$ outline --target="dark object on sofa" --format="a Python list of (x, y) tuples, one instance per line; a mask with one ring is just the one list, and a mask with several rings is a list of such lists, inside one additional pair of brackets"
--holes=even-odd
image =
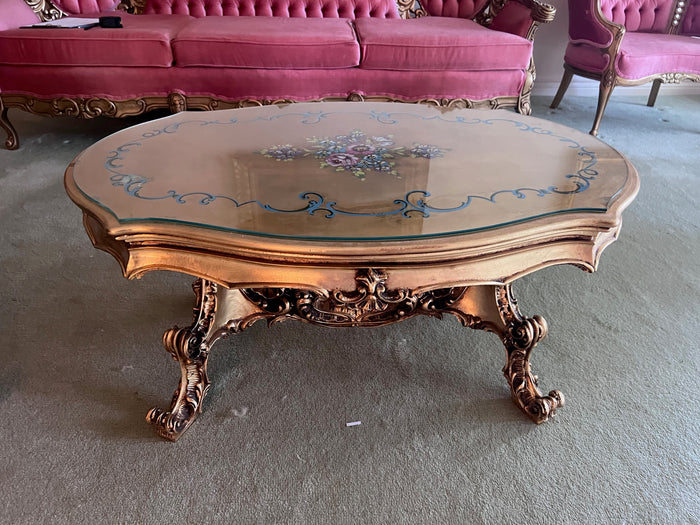
[(121, 22), (121, 17), (115, 16), (103, 16), (99, 18), (99, 27), (106, 28), (122, 28), (123, 26)]

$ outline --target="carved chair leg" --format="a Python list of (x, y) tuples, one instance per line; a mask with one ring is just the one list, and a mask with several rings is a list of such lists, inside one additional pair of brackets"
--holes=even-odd
[(573, 77), (573, 72), (565, 68), (564, 73), (557, 92), (550, 106), (550, 108), (554, 109), (558, 108), (559, 105), (570, 84)]
[(615, 81), (609, 77), (612, 75), (605, 74), (601, 80), (599, 88), (599, 95), (596, 113), (593, 125), (590, 134), (594, 136), (597, 136), (600, 124), (609, 99), (615, 86)]
[(652, 86), (647, 103), (647, 107), (654, 107), (662, 81), (661, 79), (655, 79)]
[(1, 96), (0, 98), (0, 126), (6, 131), (7, 135), (5, 142), (5, 147), (9, 150), (15, 150), (19, 148), (19, 139), (15, 129), (9, 120), (8, 115), (8, 108), (5, 107)]

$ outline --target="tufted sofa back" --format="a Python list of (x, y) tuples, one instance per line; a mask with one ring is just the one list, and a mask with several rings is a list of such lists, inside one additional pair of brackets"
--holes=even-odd
[(628, 31), (649, 32), (664, 32), (669, 21), (674, 4), (674, 0), (600, 0), (601, 10), (604, 16), (616, 23), (623, 25)]
[(342, 18), (354, 19), (364, 17), (387, 18), (399, 18), (398, 10), (394, 0), (147, 0), (144, 14), (186, 14), (197, 17), (212, 16), (273, 16), (277, 17)]
[(488, 2), (488, 0), (421, 0), (421, 3), (426, 11), (433, 16), (438, 16), (466, 18), (474, 18)]
[(121, 0), (52, 0), (52, 3), (62, 11), (69, 14), (93, 13), (114, 10)]

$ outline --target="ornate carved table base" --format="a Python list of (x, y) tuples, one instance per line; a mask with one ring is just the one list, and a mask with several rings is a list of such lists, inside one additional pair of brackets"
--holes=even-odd
[(547, 334), (547, 325), (542, 317), (525, 318), (520, 313), (509, 284), (501, 286), (492, 285), (446, 288), (417, 293), (405, 289), (391, 290), (386, 287), (388, 276), (383, 270), (365, 269), (356, 273), (356, 290), (350, 292), (337, 290), (321, 293), (314, 291), (285, 288), (245, 289), (229, 289), (204, 279), (195, 282), (194, 289), (197, 299), (193, 324), (189, 328), (168, 330), (163, 337), (164, 346), (180, 364), (181, 378), (169, 411), (155, 408), (147, 414), (147, 420), (155, 425), (159, 435), (175, 442), (193, 422), (202, 409), (202, 402), (208, 391), (207, 360), (210, 349), (219, 338), (242, 331), (259, 319), (267, 319), (269, 324), (288, 319), (294, 319), (327, 326), (382, 326), (418, 315), (427, 315), (439, 318), (444, 314), (453, 314), (464, 326), (493, 332), (501, 338), (506, 349), (506, 364), (503, 370), (510, 387), (513, 400), (536, 424), (548, 420), (564, 402), (562, 394), (555, 390), (545, 396), (537, 389), (537, 378), (531, 374), (529, 359), (532, 350)]

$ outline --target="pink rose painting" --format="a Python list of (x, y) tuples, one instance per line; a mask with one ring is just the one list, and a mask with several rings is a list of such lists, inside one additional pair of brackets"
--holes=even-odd
[(321, 168), (332, 168), (337, 172), (349, 172), (359, 179), (364, 180), (368, 171), (388, 174), (400, 178), (394, 158), (402, 157), (423, 158), (430, 159), (443, 156), (446, 150), (433, 145), (415, 143), (410, 147), (396, 146), (392, 135), (382, 136), (370, 136), (359, 130), (355, 129), (348, 134), (329, 138), (312, 137), (307, 139), (309, 147), (296, 147), (289, 144), (272, 146), (258, 152), (266, 157), (285, 162), (304, 157), (313, 157), (319, 160)]

